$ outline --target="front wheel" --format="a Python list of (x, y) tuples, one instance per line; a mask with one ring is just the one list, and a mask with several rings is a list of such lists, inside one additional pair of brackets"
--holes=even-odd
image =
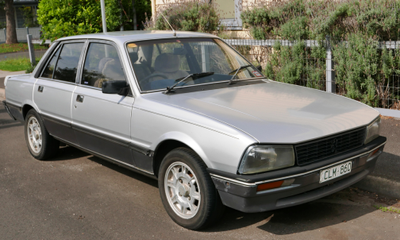
[(42, 120), (38, 114), (34, 109), (28, 110), (25, 120), (25, 137), (28, 148), (32, 156), (38, 159), (42, 160), (47, 159), (55, 155), (59, 147), (59, 141), (50, 136), (45, 127)]
[(185, 148), (177, 148), (166, 155), (160, 166), (159, 175), (159, 189), (162, 201), (165, 208), (170, 217), (177, 223), (182, 226), (189, 229), (197, 230), (204, 227), (218, 219), (224, 208), (219, 197), (217, 190), (216, 190), (209, 174), (206, 170), (206, 166), (197, 155), (192, 150)]

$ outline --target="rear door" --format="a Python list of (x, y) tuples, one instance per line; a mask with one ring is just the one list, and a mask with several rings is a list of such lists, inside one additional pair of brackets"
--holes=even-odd
[(72, 98), (72, 110), (73, 128), (79, 141), (79, 145), (95, 153), (109, 157), (117, 161), (134, 165), (133, 159), (130, 149), (130, 123), (133, 103), (134, 99), (132, 95), (127, 96), (123, 96), (116, 94), (106, 94), (102, 93), (101, 86), (104, 81), (115, 80), (126, 80), (123, 66), (117, 46), (110, 42), (104, 41), (91, 41), (89, 43), (82, 70), (81, 78)]
[(58, 46), (48, 60), (41, 72), (35, 84), (33, 96), (34, 101), (44, 121), (46, 128), (49, 132), (52, 135), (62, 139), (65, 141), (75, 143), (76, 139), (71, 127), (71, 104), (73, 91), (75, 90), (76, 84), (76, 78), (82, 53), (84, 48), (85, 42), (83, 41), (71, 41), (62, 43)]

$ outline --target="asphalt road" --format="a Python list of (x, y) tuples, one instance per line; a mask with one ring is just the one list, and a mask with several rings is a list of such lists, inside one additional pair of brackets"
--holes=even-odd
[(219, 224), (200, 232), (187, 230), (175, 224), (164, 211), (159, 195), (156, 181), (124, 169), (70, 147), (63, 147), (57, 157), (50, 161), (38, 161), (31, 157), (25, 144), (22, 125), (12, 120), (7, 114), (2, 105), (0, 108), (0, 239), (133, 239), (308, 239), (399, 239), (400, 213), (378, 211), (375, 206), (389, 206), (400, 207), (400, 201), (350, 188), (323, 199), (291, 208), (255, 214), (245, 214), (228, 208)]

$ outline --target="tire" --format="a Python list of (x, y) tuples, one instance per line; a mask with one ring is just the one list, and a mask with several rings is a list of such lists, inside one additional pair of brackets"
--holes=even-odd
[(205, 227), (210, 224), (219, 219), (223, 212), (224, 208), (217, 191), (207, 170), (205, 165), (198, 155), (191, 150), (186, 148), (177, 148), (167, 154), (161, 163), (158, 178), (159, 191), (163, 205), (172, 220), (183, 227), (194, 230), (198, 230)]
[(25, 124), (24, 128), (25, 134), (25, 139), (29, 150), (32, 156), (37, 159), (42, 160), (48, 159), (54, 156), (59, 148), (59, 141), (50, 136), (44, 125), (42, 120), (38, 114), (34, 109), (28, 110), (25, 120)]

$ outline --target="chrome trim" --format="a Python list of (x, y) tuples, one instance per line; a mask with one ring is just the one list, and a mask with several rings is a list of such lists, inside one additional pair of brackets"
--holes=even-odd
[(211, 177), (214, 178), (227, 181), (233, 183), (235, 183), (242, 186), (249, 187), (254, 187), (260, 184), (266, 183), (294, 178), (306, 175), (315, 172), (328, 168), (353, 159), (365, 155), (369, 154), (379, 148), (386, 144), (387, 140), (385, 142), (376, 147), (371, 150), (365, 152), (342, 160), (328, 165), (305, 172), (293, 175), (278, 178), (261, 181), (260, 181), (253, 183), (248, 183), (234, 179), (221, 176), (216, 174), (210, 173)]
[(255, 193), (258, 194), (263, 194), (268, 193), (275, 192), (279, 191), (284, 190), (295, 188), (301, 186), (300, 184), (292, 184), (292, 185), (281, 187), (274, 188), (262, 191), (259, 191)]
[(243, 182), (238, 180), (225, 177), (211, 173), (210, 174), (211, 177), (216, 179), (223, 180), (227, 181), (231, 183), (236, 183), (234, 184), (240, 185), (246, 187), (254, 187), (257, 185), (254, 183), (249, 183)]

